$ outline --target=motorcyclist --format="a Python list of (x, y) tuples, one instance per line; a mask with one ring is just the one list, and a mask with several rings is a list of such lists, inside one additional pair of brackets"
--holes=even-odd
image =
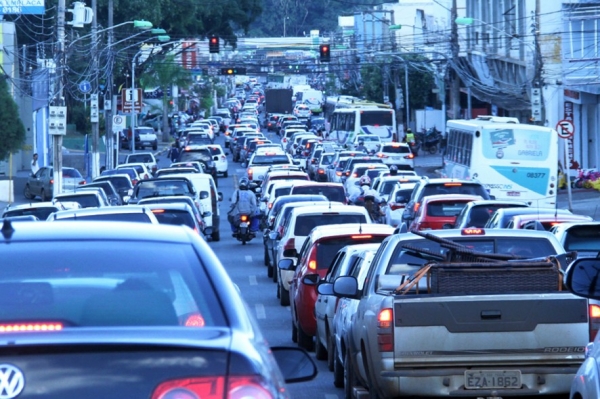
[(360, 190), (353, 195), (350, 199), (351, 202), (356, 205), (360, 205), (364, 206), (371, 217), (375, 222), (378, 222), (381, 216), (379, 209), (379, 205), (382, 201), (382, 199), (377, 191), (371, 188), (371, 180), (366, 174), (360, 178), (359, 182)]
[(409, 127), (406, 131), (406, 136), (405, 134), (406, 141), (409, 145), (413, 145), (415, 142), (415, 136), (411, 129)]
[(364, 140), (359, 140), (359, 143), (355, 150), (358, 151), (366, 152), (367, 150), (364, 144)]
[(236, 226), (236, 221), (240, 214), (245, 214), (250, 215), (251, 219), (250, 230), (253, 232), (259, 229), (258, 228), (255, 222), (256, 216), (256, 212), (258, 208), (255, 194), (248, 189), (249, 183), (248, 178), (241, 178), (238, 184), (238, 188), (233, 193), (231, 199), (231, 208), (228, 213), (228, 220), (235, 238)]
[(389, 169), (390, 171), (390, 176), (396, 176), (398, 173), (398, 167), (395, 165), (391, 165)]

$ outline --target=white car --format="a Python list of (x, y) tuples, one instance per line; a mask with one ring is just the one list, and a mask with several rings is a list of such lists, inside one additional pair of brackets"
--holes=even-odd
[(152, 177), (152, 173), (150, 169), (149, 170), (145, 163), (137, 162), (139, 163), (129, 163), (121, 164), (116, 167), (116, 169), (130, 168), (134, 168), (138, 173), (139, 177), (142, 179), (148, 179)]
[(228, 153), (224, 152), (223, 148), (217, 144), (213, 144), (209, 145), (202, 145), (197, 147), (200, 149), (207, 149), (211, 152), (212, 160), (214, 161), (217, 173), (221, 173), (224, 177), (228, 177), (228, 162), (227, 157)]
[(354, 150), (358, 147), (360, 142), (362, 142), (368, 153), (380, 151), (382, 144), (379, 136), (373, 135), (360, 134), (355, 136), (354, 141), (349, 145), (349, 149)]
[(409, 145), (405, 143), (384, 143), (376, 155), (382, 159), (383, 163), (389, 166), (396, 165), (399, 170), (414, 170), (414, 155), (411, 151)]
[(189, 128), (193, 128), (200, 127), (207, 131), (209, 133), (211, 140), (214, 140), (215, 136), (211, 122), (207, 121), (194, 121), (189, 127)]
[(303, 104), (299, 104), (294, 107), (293, 114), (295, 116), (298, 118), (309, 118), (312, 114), (311, 110), (310, 109), (307, 105)]
[(149, 152), (138, 152), (126, 155), (125, 164), (138, 163), (144, 163), (148, 170), (152, 171), (157, 169), (157, 162), (155, 157), (153, 153)]
[(416, 184), (415, 182), (410, 183), (399, 183), (390, 194), (387, 200), (387, 203), (384, 207), (386, 224), (387, 224), (393, 227), (398, 227), (403, 222), (402, 215), (406, 206), (409, 201)]

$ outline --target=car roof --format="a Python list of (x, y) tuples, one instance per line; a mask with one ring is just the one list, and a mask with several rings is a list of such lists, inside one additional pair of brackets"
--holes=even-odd
[(308, 186), (329, 187), (337, 187), (344, 188), (344, 186), (342, 183), (330, 182), (322, 182), (310, 181), (294, 180), (294, 186)]
[(423, 207), (428, 203), (435, 202), (442, 202), (446, 200), (451, 201), (456, 201), (463, 200), (468, 201), (472, 201), (482, 198), (479, 196), (474, 195), (458, 194), (441, 194), (437, 195), (431, 195), (423, 197)]
[(534, 214), (552, 214), (556, 213), (567, 214), (571, 214), (573, 213), (566, 209), (544, 208), (524, 207), (520, 208), (501, 208), (495, 211), (497, 213), (502, 214), (503, 217), (510, 217), (515, 215)]
[(143, 206), (151, 210), (159, 209), (176, 210), (182, 210), (192, 212), (191, 206), (186, 203), (182, 202), (161, 202), (159, 203), (144, 203)]
[[(176, 226), (156, 225), (141, 223), (121, 222), (87, 221), (83, 223), (74, 223), (70, 221), (55, 221), (51, 223), (11, 222), (14, 230), (10, 238), (0, 237), (6, 242), (82, 242), (94, 240), (105, 240), (110, 237), (116, 241), (130, 242), (145, 241), (181, 243), (189, 243), (197, 234), (190, 229), (184, 229)], [(130, 206), (121, 207), (87, 208), (80, 211), (93, 212), (130, 212), (144, 207)], [(72, 210), (60, 212), (74, 212)]]
[(479, 200), (473, 201), (468, 205), (471, 207), (481, 206), (502, 205), (524, 205), (521, 207), (529, 207), (529, 205), (525, 202), (521, 201), (509, 200), (487, 200), (483, 199), (485, 200)]
[[(353, 223), (349, 224), (344, 224), (342, 229), (339, 225), (331, 225), (317, 226), (312, 230), (307, 239), (311, 238), (313, 242), (326, 237), (342, 237), (356, 235), (364, 235), (375, 234), (392, 235), (395, 229), (391, 226), (382, 224), (370, 223)], [(303, 209), (300, 207), (299, 209), (294, 211), (295, 213)]]
[(295, 170), (291, 170), (283, 169), (284, 170), (274, 169), (276, 170), (271, 170), (268, 175), (269, 179), (270, 177), (287, 176), (299, 176), (306, 177), (308, 173), (304, 172)]
[(571, 214), (522, 214), (520, 215), (515, 215), (512, 220), (517, 219), (523, 222), (531, 221), (535, 220), (544, 221), (559, 221), (563, 220), (568, 221), (592, 221), (591, 217), (585, 215)]
[[(517, 238), (521, 237), (526, 238), (550, 238), (554, 243), (556, 239), (553, 234), (547, 231), (513, 229), (482, 229), (451, 229), (429, 230), (428, 229), (427, 234), (431, 234), (443, 238), (455, 238), (462, 237), (481, 238), (483, 239), (493, 237), (508, 237)], [(419, 235), (408, 232), (406, 233), (393, 234), (389, 239), (389, 245), (393, 245), (399, 241), (410, 239), (426, 239)], [(473, 230), (484, 232), (484, 234), (467, 234), (463, 232)]]
[(141, 206), (135, 205), (128, 205), (126, 206), (113, 206), (98, 208), (86, 208), (66, 210), (57, 211), (51, 215), (54, 220), (58, 219), (62, 216), (68, 217), (73, 215), (78, 216), (84, 216), (104, 214), (118, 214), (141, 213), (148, 213), (150, 212), (149, 208), (145, 205)]
[(342, 213), (358, 213), (362, 214), (366, 213), (366, 209), (361, 206), (351, 205), (347, 205), (336, 203), (330, 202), (332, 203), (326, 203), (322, 205), (318, 205), (314, 206), (309, 209), (298, 210), (296, 215), (305, 214), (309, 214), (314, 213), (319, 214), (331, 212)]
[(32, 202), (21, 204), (12, 205), (12, 204), (7, 205), (4, 209), (3, 212), (7, 211), (18, 210), (33, 208), (42, 208), (46, 207), (55, 208), (59, 208), (60, 206), (56, 204), (51, 201), (46, 201), (42, 202)]

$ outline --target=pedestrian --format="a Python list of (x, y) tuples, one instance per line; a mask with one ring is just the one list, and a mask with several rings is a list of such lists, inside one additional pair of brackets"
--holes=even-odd
[(415, 136), (411, 129), (409, 127), (406, 131), (406, 136), (405, 134), (406, 142), (409, 144), (414, 144), (415, 140)]
[(179, 155), (180, 148), (180, 144), (178, 139), (176, 139), (174, 143), (172, 145), (169, 151), (169, 159), (170, 157), (172, 163), (177, 162)]
[(34, 152), (33, 157), (31, 163), (31, 171), (34, 176), (38, 171), (40, 167), (39, 168), (38, 159), (38, 154)]

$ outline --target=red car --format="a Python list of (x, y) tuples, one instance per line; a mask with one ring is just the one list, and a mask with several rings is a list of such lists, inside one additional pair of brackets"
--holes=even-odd
[(422, 203), (417, 212), (413, 221), (410, 226), (410, 230), (432, 230), (448, 228), (452, 228), (458, 216), (467, 203), (478, 200), (483, 200), (480, 196), (457, 194), (445, 194), (443, 195), (433, 195), (424, 197)]
[(395, 231), (391, 226), (379, 224), (344, 224), (315, 227), (306, 239), (298, 255), (299, 260), (289, 259), (282, 259), (277, 267), (288, 270), (296, 270), (291, 281), (289, 293), (292, 319), (292, 338), (302, 349), (311, 350), (315, 347), (313, 338), (316, 334), (316, 320), (314, 310), (318, 294), (316, 285), (320, 279), (324, 278), (330, 265), (338, 251), (345, 246), (366, 243), (380, 243)]

